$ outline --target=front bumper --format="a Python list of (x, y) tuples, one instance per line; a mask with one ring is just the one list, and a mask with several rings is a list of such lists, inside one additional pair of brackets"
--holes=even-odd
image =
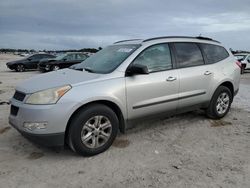
[(49, 147), (60, 147), (64, 145), (64, 140), (65, 135), (64, 131), (63, 133), (45, 134), (35, 134), (27, 132), (18, 128), (10, 121), (8, 122), (17, 130), (26, 138), (31, 141), (38, 144)]
[[(70, 114), (67, 113), (70, 112), (71, 105), (58, 103), (54, 105), (29, 105), (11, 98), (10, 104), (11, 102), (11, 112), (9, 116), (9, 124), (13, 126), (16, 129), (24, 136), (30, 140), (39, 144), (47, 146), (64, 146), (64, 137), (67, 124)], [(46, 129), (39, 129), (31, 130), (27, 129), (23, 126), (25, 122), (46, 122), (47, 124)]]
[(14, 68), (14, 67), (15, 66), (6, 64), (7, 68), (11, 70), (15, 69)]

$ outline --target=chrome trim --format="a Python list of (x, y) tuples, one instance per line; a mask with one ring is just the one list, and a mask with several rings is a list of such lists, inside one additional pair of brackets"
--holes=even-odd
[(156, 102), (145, 104), (134, 106), (133, 105), (133, 109), (136, 109), (150, 106), (155, 105), (161, 104), (163, 103), (170, 102), (174, 101), (188, 98), (197, 96), (206, 94), (206, 92), (202, 92), (194, 94), (181, 97), (170, 99)]

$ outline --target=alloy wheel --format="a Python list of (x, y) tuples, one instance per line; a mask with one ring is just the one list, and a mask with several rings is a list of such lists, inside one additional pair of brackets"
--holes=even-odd
[(60, 69), (60, 67), (56, 65), (54, 66), (53, 67), (53, 71), (56, 71)]
[(229, 93), (224, 92), (220, 94), (217, 100), (216, 107), (217, 113), (221, 115), (225, 113), (228, 110), (230, 102), (230, 98), (228, 94)]
[(98, 115), (97, 116), (91, 117), (84, 125), (81, 132), (81, 138), (82, 142), (86, 147), (95, 149), (100, 147), (104, 145), (109, 139), (111, 135), (112, 131), (112, 126), (110, 121), (107, 117)]
[(23, 72), (25, 70), (23, 65), (21, 64), (17, 65), (16, 71), (17, 70), (19, 72)]

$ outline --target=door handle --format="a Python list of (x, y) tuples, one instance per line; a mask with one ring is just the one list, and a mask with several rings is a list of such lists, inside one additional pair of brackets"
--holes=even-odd
[(166, 81), (173, 81), (177, 79), (176, 77), (169, 76)]
[(209, 71), (208, 71), (207, 71), (203, 74), (205, 75), (209, 75), (213, 73)]

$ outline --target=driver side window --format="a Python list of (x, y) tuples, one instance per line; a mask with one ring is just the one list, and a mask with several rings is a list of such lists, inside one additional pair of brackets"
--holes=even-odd
[(149, 72), (155, 72), (167, 70), (172, 69), (171, 53), (170, 52), (169, 45), (167, 44), (158, 44), (147, 48), (135, 59), (133, 63), (136, 64), (140, 64), (148, 67)]

